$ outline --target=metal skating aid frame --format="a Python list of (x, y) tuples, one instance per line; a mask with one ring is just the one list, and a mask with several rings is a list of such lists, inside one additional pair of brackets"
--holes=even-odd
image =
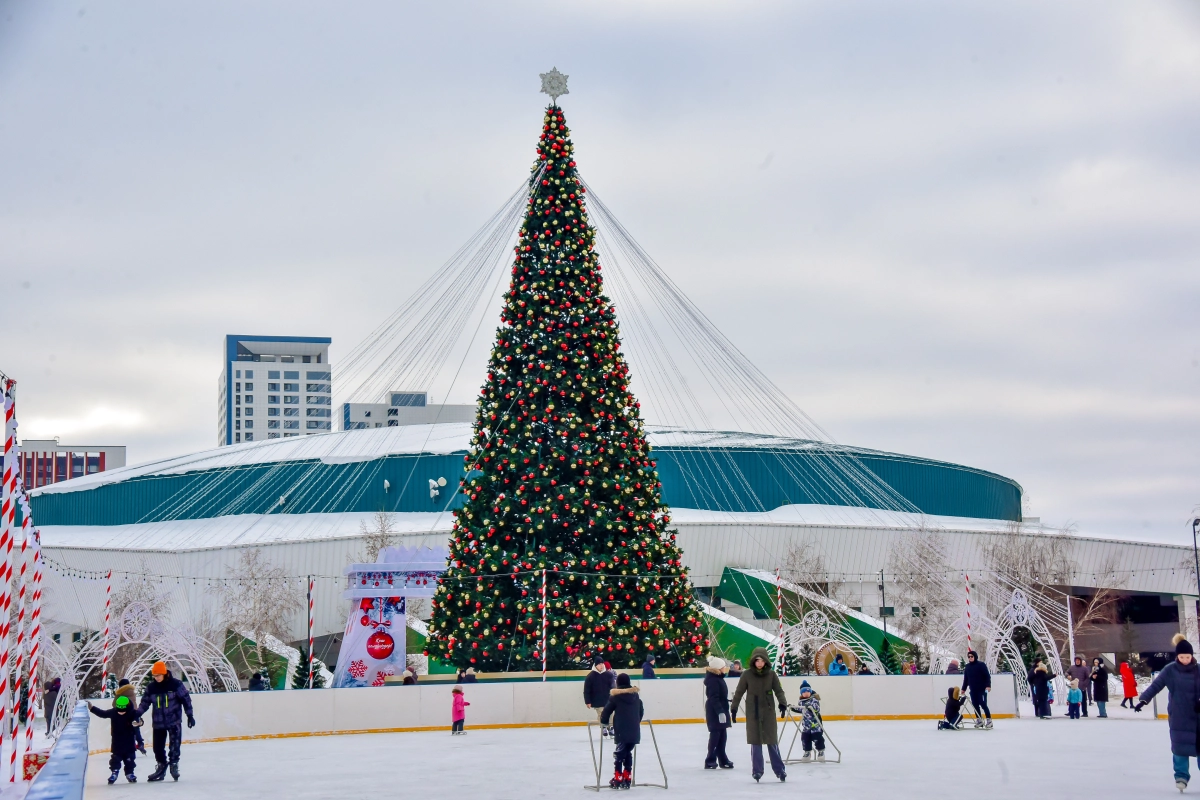
[(818, 762), (814, 760), (804, 761), (799, 758), (791, 758), (794, 747), (802, 731), (801, 722), (793, 714), (790, 707), (788, 707), (783, 723), (784, 732), (786, 732), (789, 721), (794, 728), (793, 735), (787, 754), (783, 760), (785, 765), (797, 764), (824, 763), (841, 764), (842, 754), (826, 728), (823, 732), (827, 747), (832, 747), (837, 754), (835, 759), (826, 758), (825, 762)]
[[(601, 783), (601, 775), (604, 767), (603, 756), (603, 745), (606, 737), (601, 736), (598, 753), (592, 727), (598, 728), (602, 727), (598, 721), (590, 721), (587, 723), (590, 746), (596, 781), (595, 785), (587, 784), (583, 788), (599, 792), (603, 787)], [(668, 789), (668, 780), (662, 762), (652, 722), (648, 720), (642, 720), (641, 724), (649, 727), (652, 742), (663, 780), (661, 784), (655, 783), (641, 782), (637, 780), (637, 760), (638, 747), (634, 751), (631, 775), (631, 786), (644, 786)]]

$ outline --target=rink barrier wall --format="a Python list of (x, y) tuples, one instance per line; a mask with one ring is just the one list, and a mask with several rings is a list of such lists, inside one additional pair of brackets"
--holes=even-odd
[[(89, 713), (86, 704), (80, 700), (76, 705), (68, 722), (52, 748), (48, 759), (31, 783), (25, 796), (26, 800), (83, 800), (87, 756), (96, 753), (88, 749), (89, 738), (97, 735), (91, 726), (98, 718)], [(108, 722), (104, 721), (104, 741), (108, 741)]]
[[(184, 730), (185, 743), (344, 734), (434, 731), (450, 729), (451, 685), (442, 683), (411, 686), (202, 694), (192, 696), (197, 727)], [(796, 702), (801, 681), (807, 679), (821, 698), (823, 716), (827, 721), (940, 719), (949, 687), (961, 685), (961, 677), (950, 675), (781, 677), (788, 702)], [(545, 682), (478, 683), (462, 685), (468, 702), (466, 724), (468, 728), (504, 728), (581, 726), (596, 719), (596, 713), (582, 704), (582, 680)], [(647, 717), (657, 724), (703, 723), (704, 693), (701, 679), (644, 680), (631, 676), (640, 689)], [(1001, 719), (1018, 716), (1013, 675), (995, 675), (989, 702), (993, 717)], [(108, 742), (108, 721), (92, 717), (90, 732), (94, 742)], [(731, 699), (738, 679), (728, 678)]]

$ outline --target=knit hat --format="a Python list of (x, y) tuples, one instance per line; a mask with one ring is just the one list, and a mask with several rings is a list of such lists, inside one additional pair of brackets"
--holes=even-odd
[(122, 687), (127, 685), (131, 682), (126, 678), (121, 678), (118, 682), (118, 687)]
[(622, 673), (617, 676), (617, 687), (622, 689), (626, 688), (630, 688), (631, 684), (630, 678), (626, 673)]
[(152, 665), (151, 672), (155, 675), (166, 675), (168, 671), (167, 665), (162, 660), (156, 662)]
[(114, 702), (114, 706), (116, 709), (123, 710), (127, 709), (131, 704), (130, 699), (126, 696), (122, 695), (115, 698)]
[(1185, 654), (1194, 655), (1194, 651), (1192, 646), (1187, 640), (1182, 633), (1178, 633), (1173, 637), (1172, 642), (1175, 646), (1175, 651), (1176, 655)]
[(593, 668), (607, 668), (607, 665), (603, 658), (597, 657), (593, 663)]
[(459, 686), (457, 685), (452, 688), (452, 693), (463, 694), (463, 689)]
[(810, 685), (807, 680), (803, 680), (798, 691), (802, 694), (807, 691), (810, 692), (812, 691), (812, 687)]
[(708, 666), (713, 669), (722, 670), (726, 668), (727, 664), (725, 660), (721, 658), (713, 656), (708, 657)]

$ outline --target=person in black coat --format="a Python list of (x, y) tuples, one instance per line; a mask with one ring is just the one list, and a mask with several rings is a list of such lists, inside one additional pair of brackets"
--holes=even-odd
[(100, 709), (88, 702), (87, 707), (92, 714), (110, 720), (111, 744), (109, 765), (111, 773), (107, 783), (115, 784), (123, 764), (127, 781), (131, 783), (136, 782), (135, 769), (137, 727), (141, 726), (141, 712), (136, 711), (127, 695), (116, 696), (112, 709)]
[(655, 679), (656, 677), (654, 669), (655, 659), (653, 655), (649, 655), (642, 665), (642, 679)]
[(1039, 661), (1034, 668), (1028, 675), (1035, 715), (1039, 718), (1051, 718), (1049, 699), (1049, 684), (1050, 676), (1044, 663)]
[[(967, 664), (963, 671), (963, 679), (962, 690), (969, 693), (970, 699), (976, 710), (976, 718), (975, 727), (992, 728), (992, 720), (987, 701), (988, 693), (991, 687), (991, 679), (990, 672), (986, 664), (979, 660), (977, 651), (969, 650), (967, 656)], [(986, 717), (986, 723), (980, 716), (981, 710)]]
[[(162, 780), (169, 766), (173, 780), (179, 780), (178, 764), (182, 734), (182, 720), (186, 711), (188, 728), (194, 727), (195, 721), (189, 692), (185, 684), (171, 675), (164, 661), (156, 661), (151, 670), (153, 680), (145, 690), (138, 708), (139, 716), (152, 708), (153, 748), (156, 759), (156, 769), (146, 780), (153, 782)], [(167, 747), (169, 738), (169, 752)]]
[(726, 754), (728, 730), (732, 725), (729, 706), (729, 692), (725, 677), (729, 667), (723, 659), (714, 657), (709, 660), (704, 679), (706, 724), (709, 732), (708, 749), (705, 761), (705, 769), (731, 769), (735, 767)]
[(43, 685), (43, 707), (46, 724), (46, 735), (50, 736), (54, 713), (61, 687), (61, 678), (56, 678), (46, 681)]
[(1173, 640), (1176, 656), (1174, 661), (1166, 665), (1149, 686), (1141, 694), (1133, 710), (1140, 712), (1144, 706), (1164, 688), (1169, 689), (1168, 712), (1168, 722), (1176, 786), (1180, 792), (1185, 790), (1190, 779), (1188, 759), (1198, 757), (1198, 734), (1200, 730), (1200, 719), (1197, 714), (1197, 703), (1200, 699), (1200, 669), (1197, 665), (1192, 646), (1182, 634), (1176, 634)]
[(1098, 710), (1098, 717), (1107, 719), (1106, 706), (1109, 696), (1109, 672), (1100, 658), (1095, 657), (1091, 668), (1090, 677), (1093, 700)]
[[(593, 668), (584, 679), (583, 693), (585, 705), (595, 711), (598, 720), (608, 702), (612, 686), (612, 678), (605, 662), (599, 658), (594, 661)], [(603, 731), (604, 736), (609, 735), (606, 727)]]
[(632, 778), (633, 750), (640, 741), (640, 724), (644, 714), (644, 707), (639, 695), (639, 688), (632, 686), (628, 675), (620, 674), (616, 680), (616, 688), (612, 689), (609, 697), (601, 712), (601, 725), (608, 725), (611, 719), (616, 746), (614, 756), (615, 775), (609, 785), (613, 788), (630, 789)]

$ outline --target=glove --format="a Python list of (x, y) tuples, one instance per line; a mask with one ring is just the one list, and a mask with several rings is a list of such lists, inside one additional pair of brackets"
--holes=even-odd
[(1145, 702), (1138, 702), (1134, 707), (1134, 712), (1140, 712), (1146, 704)]
[(737, 709), (733, 709), (731, 715), (731, 724), (736, 724), (738, 720), (737, 719)]
[(780, 717), (786, 715), (787, 710), (787, 706), (785, 703), (781, 703), (778, 705)]
[(193, 728), (196, 724), (193, 716), (188, 716), (187, 720), (187, 724), (189, 728)]

